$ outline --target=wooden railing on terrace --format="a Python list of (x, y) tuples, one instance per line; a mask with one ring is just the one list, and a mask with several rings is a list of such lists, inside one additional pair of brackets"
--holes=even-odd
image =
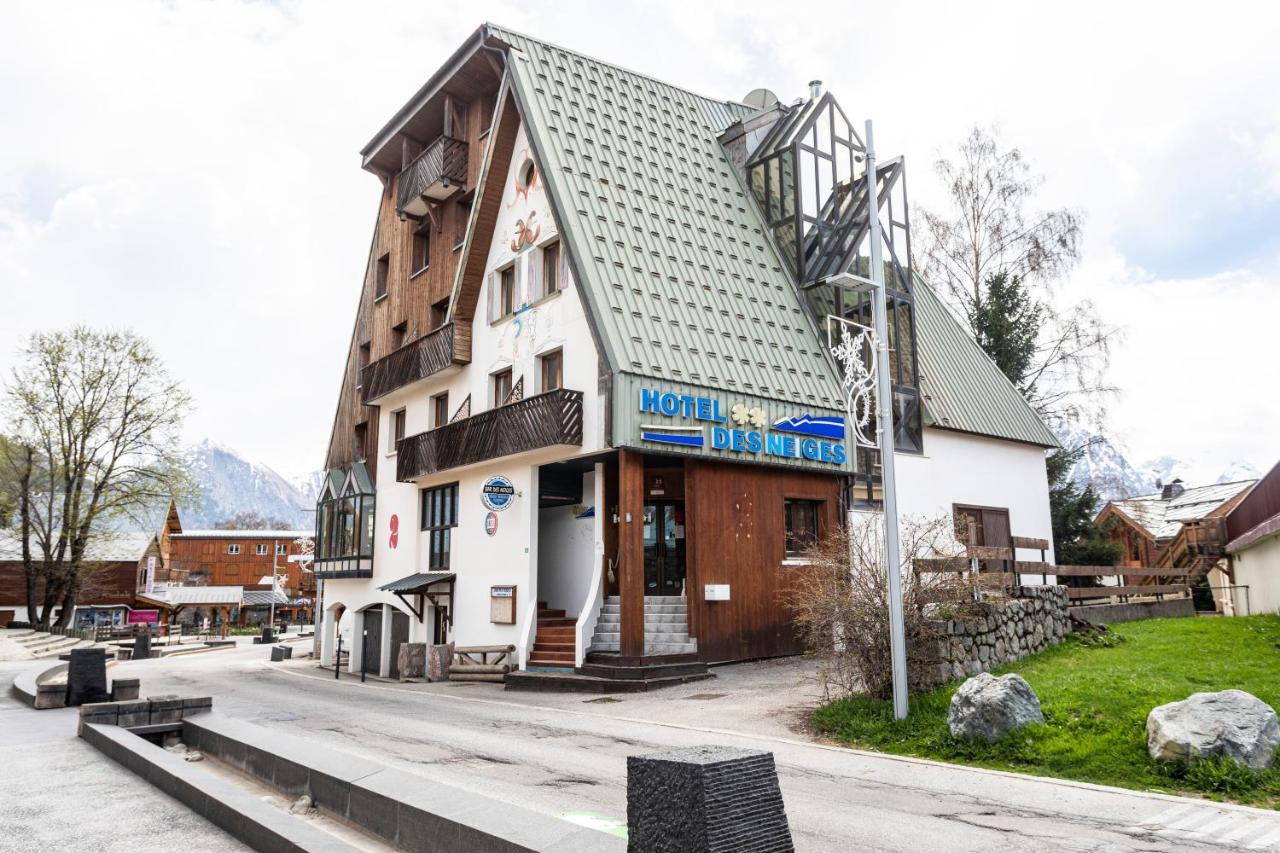
[(471, 356), (471, 321), (455, 321), (440, 327), (364, 367), (360, 373), (362, 403), (367, 404), (399, 388), (432, 375), (452, 365), (469, 364)]
[(440, 201), (465, 186), (467, 179), (468, 147), (466, 141), (442, 135), (432, 142), (401, 171), (398, 181), (397, 196), (397, 212), (403, 215), (421, 217), (425, 211), (426, 200)]
[(560, 388), (470, 416), (422, 433), (406, 437), (397, 443), (397, 481), (406, 482), (425, 475), (486, 460), (556, 445), (581, 446), (583, 433), (583, 393)]

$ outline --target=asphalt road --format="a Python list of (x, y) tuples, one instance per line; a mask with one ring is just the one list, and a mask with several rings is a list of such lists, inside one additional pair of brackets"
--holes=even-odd
[(299, 735), (433, 779), (556, 815), (585, 813), (625, 823), (625, 757), (678, 746), (712, 743), (767, 749), (775, 754), (788, 815), (799, 851), (1220, 851), (1224, 849), (1280, 850), (1280, 813), (979, 770), (853, 751), (810, 742), (754, 708), (769, 693), (774, 706), (785, 707), (783, 668), (754, 665), (721, 669), (719, 679), (615, 702), (587, 702), (592, 697), (504, 692), (493, 684), (404, 685), (335, 679), (307, 660), (271, 665), (259, 646), (186, 657), (122, 664), (113, 671), (140, 676), (146, 693), (213, 694), (215, 711)]

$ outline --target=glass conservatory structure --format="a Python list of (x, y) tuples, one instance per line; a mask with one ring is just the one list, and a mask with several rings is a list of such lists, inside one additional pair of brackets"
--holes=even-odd
[(317, 504), (314, 569), (316, 577), (323, 579), (372, 577), (376, 502), (376, 492), (364, 462), (356, 462), (347, 470), (336, 468), (328, 470)]

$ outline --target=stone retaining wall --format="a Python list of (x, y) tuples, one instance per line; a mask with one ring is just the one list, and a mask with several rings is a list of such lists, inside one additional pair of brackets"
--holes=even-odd
[(1060, 643), (1070, 631), (1067, 590), (1060, 586), (1014, 587), (1007, 596), (996, 597), (967, 606), (965, 617), (933, 621), (932, 627), (939, 637), (936, 653), (937, 672), (933, 683), (941, 683), (990, 671), (1006, 663), (1012, 662)]

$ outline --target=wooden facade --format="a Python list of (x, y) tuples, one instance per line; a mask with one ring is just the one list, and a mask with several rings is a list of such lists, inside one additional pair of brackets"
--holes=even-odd
[[(364, 404), (362, 370), (441, 327), (449, 319), (448, 309), (485, 160), (500, 80), (499, 71), (485, 55), (477, 55), (453, 78), (434, 104), (417, 120), (421, 127), (408, 128), (399, 135), (398, 161), (385, 149), (366, 161), (366, 167), (382, 180), (383, 188), (333, 424), (325, 467), (346, 468), (354, 461), (370, 458), (379, 446), (377, 406)], [(448, 199), (434, 206), (424, 218), (402, 217), (398, 208), (401, 173), (442, 134), (466, 144), (466, 183)], [(470, 323), (456, 323), (450, 337), (450, 359), (463, 364), (470, 358)], [(422, 269), (415, 251), (415, 237), (427, 237), (429, 263)], [(405, 180), (416, 179), (412, 169)]]
[[(231, 586), (255, 587), (262, 578), (272, 575), (273, 560), (277, 573), (290, 596), (313, 597), (316, 585), (314, 575), (301, 569), (297, 562), (289, 562), (287, 557), (300, 553), (295, 541), (296, 531), (282, 536), (263, 535), (258, 531), (244, 531), (245, 535), (231, 537), (232, 531), (218, 531), (217, 535), (203, 536), (199, 533), (186, 533), (171, 538), (171, 562), (176, 571), (186, 574), (190, 585)], [(276, 544), (284, 545), (284, 554), (274, 556)], [(228, 553), (232, 545), (238, 546), (239, 554)], [(266, 554), (257, 554), (259, 545), (265, 546)]]

